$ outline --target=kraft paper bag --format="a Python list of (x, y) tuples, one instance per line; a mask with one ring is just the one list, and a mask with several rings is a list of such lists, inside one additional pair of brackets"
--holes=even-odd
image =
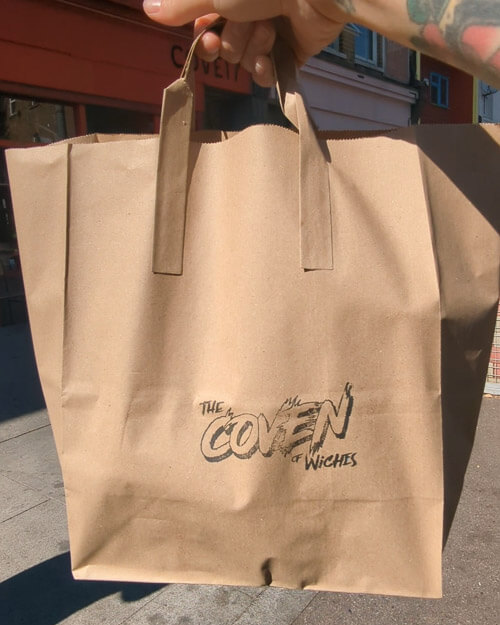
[(64, 475), (74, 576), (83, 579), (259, 585), (429, 597), (441, 596), (441, 553), (460, 494), (478, 416), (498, 303), (499, 265), (500, 128), (492, 125), (414, 127), (379, 133), (316, 133), (283, 60), (282, 103), (294, 129), (260, 124), (230, 135), (192, 130), (193, 87), (189, 68), (165, 93), (160, 137), (93, 135), (43, 147), (9, 150), (8, 163), (29, 311), (37, 361)]

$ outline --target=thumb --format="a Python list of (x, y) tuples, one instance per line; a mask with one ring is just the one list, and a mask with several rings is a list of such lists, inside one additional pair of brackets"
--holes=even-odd
[(148, 16), (161, 23), (172, 26), (180, 26), (209, 13), (217, 13), (223, 17), (236, 22), (248, 22), (264, 20), (278, 16), (282, 11), (282, 0), (224, 0), (144, 0), (143, 7)]
[(203, 15), (215, 12), (214, 5), (214, 1), (210, 0), (143, 0), (143, 9), (148, 16), (155, 21), (171, 26), (180, 26), (190, 22)]

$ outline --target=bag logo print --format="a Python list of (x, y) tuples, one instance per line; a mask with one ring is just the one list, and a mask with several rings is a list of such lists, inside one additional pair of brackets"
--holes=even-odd
[(320, 455), (326, 440), (333, 435), (337, 439), (345, 439), (354, 403), (351, 384), (347, 383), (340, 399), (336, 405), (329, 399), (318, 402), (302, 402), (298, 396), (286, 399), (270, 423), (265, 415), (261, 413), (257, 416), (250, 413), (235, 414), (231, 408), (225, 409), (222, 401), (205, 401), (200, 403), (202, 415), (217, 414), (207, 427), (201, 439), (201, 452), (208, 462), (220, 462), (234, 455), (237, 459), (248, 460), (259, 451), (263, 457), (270, 457), (277, 452), (297, 463), (303, 458), (305, 469), (337, 468), (343, 466), (356, 466), (355, 453)]

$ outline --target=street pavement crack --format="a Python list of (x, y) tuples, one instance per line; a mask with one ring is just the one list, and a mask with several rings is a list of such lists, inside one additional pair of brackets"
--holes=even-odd
[(0, 441), (0, 444), (16, 439), (31, 433), (34, 432), (38, 431), (42, 429), (50, 427), (50, 423), (42, 426), (33, 429), (11, 437)]
[(299, 617), (300, 617), (309, 606), (318, 594), (318, 592), (314, 592), (312, 597), (311, 598), (300, 612), (296, 616), (292, 622), (291, 621), (290, 625), (294, 625)]
[(30, 511), (50, 501), (50, 499), (47, 499), (26, 509), (6, 519), (5, 519), (1, 522), (2, 524)]

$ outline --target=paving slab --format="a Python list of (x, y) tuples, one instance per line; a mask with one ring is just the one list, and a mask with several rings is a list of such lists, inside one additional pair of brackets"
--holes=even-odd
[(13, 438), (0, 443), (0, 475), (1, 475), (41, 493), (51, 498), (56, 498), (64, 502), (64, 489), (60, 467), (57, 457), (52, 431), (49, 425), (29, 432), (23, 435)]
[(0, 422), (8, 420), (42, 410), (45, 406), (42, 392), (36, 367), (29, 325), (25, 323), (0, 327), (0, 370), (2, 374), (0, 378)]
[(29, 327), (26, 323), (9, 326), (0, 327), (0, 442), (19, 436), (25, 433), (48, 425), (49, 421), (37, 372)]
[(26, 486), (20, 484), (0, 475), (0, 524), (5, 521), (17, 516), (22, 513), (48, 500), (45, 495)]
[(22, 435), (49, 425), (49, 418), (46, 409), (42, 409), (34, 412), (23, 415), (20, 415), (0, 422), (0, 443)]
[(317, 593), (312, 591), (288, 590), (277, 588), (267, 588), (264, 592), (259, 595), (237, 621), (233, 625), (253, 625), (271, 623), (274, 625), (288, 625), (296, 620), (310, 602), (313, 600)]
[(24, 570), (0, 584), (0, 622), (5, 625), (59, 625), (63, 623), (67, 625), (119, 625), (153, 599), (156, 593), (162, 592), (164, 587), (151, 584), (136, 584), (76, 581), (71, 577), (69, 552), (64, 552)]
[(73, 625), (90, 625), (101, 624), (118, 625), (150, 601), (154, 595), (165, 590), (163, 585), (75, 581), (71, 574), (65, 507), (63, 503), (55, 499), (50, 499), (0, 523), (0, 623), (7, 625), (54, 625), (62, 623)]
[(167, 625), (234, 625), (249, 606), (263, 594), (253, 592), (249, 589), (231, 586), (193, 585), (173, 584), (167, 586), (161, 594), (126, 622), (126, 625)]
[(50, 499), (0, 524), (0, 582), (45, 561), (60, 553), (68, 550), (68, 540), (65, 505), (56, 499)]

